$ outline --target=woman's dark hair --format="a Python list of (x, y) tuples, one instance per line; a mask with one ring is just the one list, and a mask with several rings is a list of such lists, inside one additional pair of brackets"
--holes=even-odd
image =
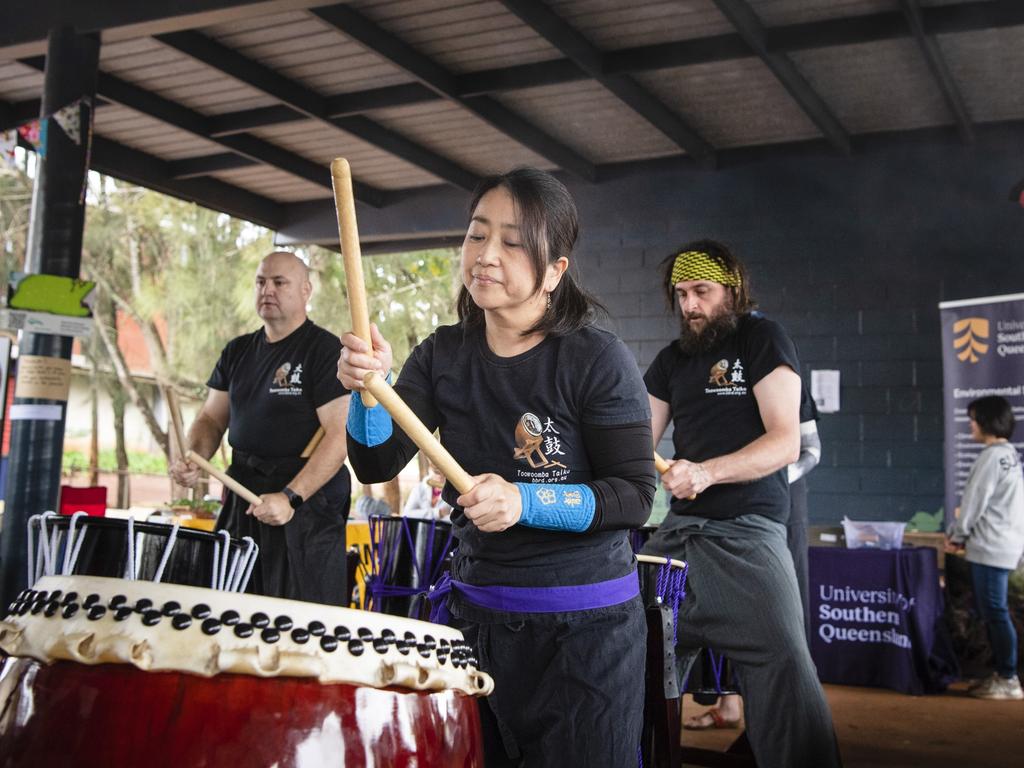
[(1016, 424), (1011, 404), (1004, 398), (999, 396), (987, 396), (972, 401), (967, 407), (967, 413), (975, 421), (982, 433), (1000, 438), (1011, 439)]
[[(550, 174), (534, 168), (521, 167), (504, 174), (485, 178), (477, 186), (469, 206), (470, 218), (483, 196), (500, 186), (510, 194), (518, 220), (523, 247), (532, 265), (535, 277), (534, 291), (541, 291), (546, 266), (572, 254), (579, 232), (579, 221), (576, 205), (565, 186)], [(571, 262), (555, 290), (550, 293), (551, 304), (534, 326), (523, 332), (523, 336), (538, 332), (553, 335), (562, 335), (579, 329), (593, 322), (598, 311), (604, 311), (604, 307), (578, 285), (572, 274), (575, 265)], [(457, 299), (457, 315), (467, 326), (483, 322), (484, 313), (474, 302), (467, 288), (463, 285)]]
[(668, 307), (674, 311), (678, 308), (675, 292), (675, 287), (671, 279), (674, 263), (678, 255), (690, 251), (697, 251), (705, 253), (725, 270), (740, 276), (740, 286), (726, 286), (731, 296), (731, 308), (738, 314), (746, 314), (756, 308), (756, 304), (749, 291), (749, 278), (745, 267), (726, 245), (714, 240), (704, 239), (689, 242), (679, 247), (663, 260), (659, 266)]

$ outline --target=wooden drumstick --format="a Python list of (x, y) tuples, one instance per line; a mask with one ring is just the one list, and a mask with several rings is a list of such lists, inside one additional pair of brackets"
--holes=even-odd
[[(663, 475), (669, 470), (671, 465), (656, 451), (654, 453), (654, 460), (656, 469), (659, 475)], [(693, 494), (687, 498), (692, 501), (692, 500), (696, 499), (696, 494)]]
[(325, 435), (325, 432), (322, 426), (320, 426), (300, 454), (300, 458), (309, 458), (316, 449)]
[(225, 473), (218, 469), (205, 459), (200, 456), (193, 451), (189, 450), (185, 455), (186, 460), (196, 465), (217, 479), (239, 496), (254, 505), (258, 505), (262, 503), (262, 499)]
[(178, 451), (178, 456), (183, 457), (187, 450), (187, 446), (182, 418), (180, 408), (176, 394), (172, 389), (167, 389), (166, 393), (166, 397), (171, 418), (171, 424)]
[[(369, 346), (371, 357), (373, 348), (370, 333), (370, 326), (357, 223), (351, 171), (348, 161), (343, 158), (335, 158), (331, 164), (332, 185), (334, 193), (340, 240), (346, 277), (348, 298), (353, 332)], [(361, 395), (364, 404), (370, 409), (377, 404), (372, 396)]]
[(654, 459), (656, 470), (660, 476), (669, 471), (670, 467), (669, 463), (656, 451), (654, 453)]
[(364, 378), (363, 382), (367, 390), (372, 393), (409, 437), (460, 493), (467, 493), (474, 485), (472, 478), (440, 443), (384, 379), (374, 372), (368, 372)]

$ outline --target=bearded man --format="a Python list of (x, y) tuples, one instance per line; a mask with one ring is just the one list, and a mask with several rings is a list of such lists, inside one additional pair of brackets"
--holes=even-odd
[(797, 459), (800, 447), (799, 411), (801, 384), (796, 347), (779, 324), (754, 312), (745, 268), (725, 245), (704, 239), (684, 245), (661, 264), (668, 305), (681, 311), (681, 336), (660, 352), (646, 373), (655, 446), (672, 421), (674, 460), (661, 481), (673, 498), (668, 516), (644, 547), (644, 553), (683, 559), (690, 565), (686, 598), (680, 609), (680, 662), (684, 673), (702, 646), (729, 656), (744, 701), (748, 739), (760, 768), (840, 765), (830, 712), (808, 650), (794, 566), (785, 542), (789, 503), (786, 467)]

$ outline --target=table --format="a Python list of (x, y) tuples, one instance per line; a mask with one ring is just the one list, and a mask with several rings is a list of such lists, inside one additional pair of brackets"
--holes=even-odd
[(811, 627), (811, 651), (821, 682), (889, 688), (911, 694), (940, 693), (960, 672), (944, 621), (944, 600), (939, 581), (936, 552), (932, 547), (907, 547), (897, 550), (855, 549), (810, 547), (809, 552)]

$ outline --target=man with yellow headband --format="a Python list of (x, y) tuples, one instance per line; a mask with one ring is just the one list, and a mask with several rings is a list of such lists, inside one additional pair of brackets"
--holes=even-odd
[(673, 497), (667, 517), (645, 546), (643, 552), (682, 559), (689, 563), (688, 596), (680, 610), (680, 660), (685, 668), (703, 646), (728, 656), (745, 702), (747, 735), (760, 767), (840, 766), (831, 715), (808, 650), (795, 572), (787, 546), (785, 525), (789, 512), (787, 466), (797, 459), (800, 444), (799, 411), (801, 385), (796, 347), (780, 325), (754, 312), (744, 267), (725, 245), (706, 240), (686, 244), (663, 261), (662, 274), (669, 305), (680, 312), (680, 336), (659, 353), (645, 375), (651, 406), (655, 446), (671, 421), (673, 429), (674, 460), (661, 481)]

